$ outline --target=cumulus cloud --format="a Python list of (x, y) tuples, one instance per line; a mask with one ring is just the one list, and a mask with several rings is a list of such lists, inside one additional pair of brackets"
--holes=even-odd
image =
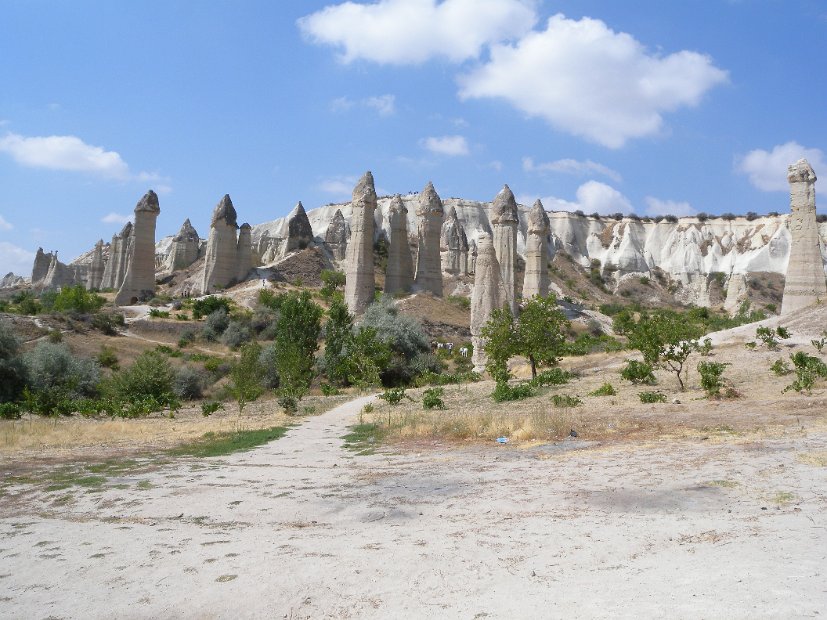
[(469, 148), (466, 139), (460, 135), (448, 135), (439, 137), (427, 137), (420, 141), (422, 147), (436, 154), (451, 156), (464, 156), (469, 154)]
[(558, 197), (527, 194), (516, 197), (519, 203), (528, 206), (532, 204), (537, 198), (541, 199), (546, 210), (551, 211), (573, 211), (580, 210), (587, 214), (596, 213), (603, 215), (618, 213), (629, 213), (633, 211), (631, 203), (623, 194), (614, 188), (598, 181), (591, 180), (579, 186), (576, 192), (576, 201), (569, 201)]
[(583, 176), (594, 173), (599, 174), (611, 179), (616, 182), (622, 182), (622, 176), (616, 171), (604, 165), (588, 160), (582, 161), (571, 159), (561, 159), (550, 162), (540, 163), (535, 163), (532, 157), (523, 157), (522, 163), (524, 172), (542, 174), (550, 172), (566, 174), (578, 176)]
[(108, 151), (101, 147), (88, 144), (76, 136), (38, 136), (28, 137), (13, 133), (9, 133), (0, 138), (0, 153), (7, 153), (19, 164), (27, 167), (87, 173), (122, 181), (158, 182), (166, 180), (156, 173), (145, 172), (133, 173), (117, 151)]
[(1, 214), (0, 217), (0, 230), (4, 231), (8, 231), (13, 229), (14, 228), (12, 224), (7, 221)]
[(460, 95), (462, 99), (485, 98), (501, 98), (529, 116), (542, 118), (555, 128), (611, 148), (621, 148), (628, 139), (658, 134), (663, 124), (663, 114), (681, 107), (697, 105), (709, 89), (728, 80), (726, 72), (714, 66), (709, 56), (686, 50), (663, 56), (652, 54), (630, 34), (614, 32), (602, 21), (589, 18), (573, 20), (559, 14), (549, 18), (546, 30), (529, 32), (514, 45), (500, 44), (492, 46), (490, 60), (460, 77)]
[(477, 58), (485, 45), (518, 37), (532, 28), (536, 22), (535, 0), (394, 0), (382, 0), (374, 3), (362, 4), (350, 1), (332, 5), (299, 19), (297, 24), (304, 37), (313, 43), (333, 46), (340, 50), (340, 60), (345, 63), (361, 60), (397, 65), (419, 64), (439, 56), (453, 62), (461, 62), (471, 58)]
[(132, 220), (132, 216), (125, 214), (119, 214), (114, 212), (110, 212), (110, 213), (101, 218), (101, 222), (109, 224), (118, 224), (123, 225)]
[(646, 214), (654, 216), (661, 215), (673, 215), (679, 217), (695, 215), (697, 212), (689, 203), (684, 201), (662, 200), (648, 195), (645, 199), (647, 206)]
[(336, 98), (331, 102), (330, 108), (333, 112), (340, 113), (346, 112), (357, 106), (375, 111), (379, 116), (384, 117), (390, 116), (396, 113), (395, 100), (395, 96), (391, 94), (384, 94), (384, 95), (368, 97), (360, 100), (354, 100), (345, 96)]
[(16, 245), (6, 242), (0, 242), (0, 271), (3, 275), (9, 272), (13, 272), (18, 275), (27, 275), (31, 273), (32, 266), (35, 254)]
[(741, 157), (736, 157), (735, 166), (736, 172), (748, 175), (750, 183), (758, 189), (766, 192), (777, 191), (787, 191), (789, 187), (786, 176), (788, 165), (793, 163), (802, 158), (806, 158), (817, 173), (823, 170), (827, 171), (827, 163), (824, 152), (817, 148), (807, 148), (793, 141), (781, 145), (777, 145), (770, 151), (759, 149), (753, 150)]

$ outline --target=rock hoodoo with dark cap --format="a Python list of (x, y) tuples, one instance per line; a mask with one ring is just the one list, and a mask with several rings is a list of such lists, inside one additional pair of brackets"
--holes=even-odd
[(158, 198), (154, 191), (149, 190), (137, 204), (134, 210), (135, 221), (132, 237), (126, 252), (126, 266), (123, 281), (115, 298), (115, 304), (120, 305), (126, 305), (150, 298), (154, 295), (155, 285), (155, 238), (156, 220), (160, 210)]

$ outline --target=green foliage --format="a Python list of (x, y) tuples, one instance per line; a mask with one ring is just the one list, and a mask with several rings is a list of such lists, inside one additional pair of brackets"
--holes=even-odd
[(609, 383), (604, 383), (603, 385), (588, 394), (591, 396), (613, 396), (617, 394), (617, 393), (613, 386)]
[(652, 385), (656, 383), (656, 379), (653, 372), (653, 366), (647, 363), (635, 360), (627, 360), (626, 365), (621, 372), (621, 377), (625, 380), (629, 381), (634, 384), (641, 384)]
[(697, 339), (702, 333), (698, 325), (689, 322), (681, 315), (671, 311), (662, 310), (647, 317), (642, 317), (628, 331), (629, 347), (636, 349), (642, 353), (645, 363), (675, 373), (682, 392), (685, 388), (681, 374), (688, 357), (698, 346)]
[(29, 316), (38, 314), (43, 308), (41, 303), (33, 293), (27, 289), (18, 293), (12, 297), (12, 305), (10, 309), (15, 313)]
[(20, 353), (20, 342), (14, 333), (11, 325), (4, 321), (0, 321), (0, 403), (17, 400), (26, 385), (26, 368)]
[(118, 327), (122, 327), (125, 326), (125, 319), (123, 314), (119, 313), (108, 313), (100, 312), (92, 315), (91, 322), (93, 327), (105, 335), (114, 336), (118, 334)]
[(322, 382), (320, 386), (321, 391), (324, 396), (335, 396), (341, 394), (340, 390), (336, 387), (326, 382)]
[(220, 307), (207, 315), (205, 323), (202, 329), (202, 334), (205, 339), (209, 341), (217, 341), (230, 324), (230, 319), (227, 311), (224, 307)]
[(272, 427), (266, 429), (244, 430), (217, 433), (213, 432), (206, 433), (200, 440), (169, 450), (168, 454), (175, 456), (189, 456), (203, 458), (208, 457), (223, 456), (241, 451), (245, 451), (281, 438), (285, 435), (288, 429), (284, 427)]
[(779, 343), (777, 338), (788, 339), (790, 335), (786, 328), (780, 326), (773, 330), (768, 327), (761, 326), (756, 329), (756, 338), (770, 350), (777, 350)]
[(614, 316), (624, 310), (624, 306), (622, 304), (612, 303), (608, 303), (604, 304), (600, 304), (598, 308), (601, 313), (607, 316)]
[(169, 311), (163, 311), (156, 308), (150, 308), (149, 314), (150, 318), (160, 318), (167, 319), (171, 316)]
[(393, 354), (389, 345), (378, 338), (376, 330), (371, 327), (360, 327), (349, 339), (343, 349), (343, 354), (339, 368), (344, 375), (347, 384), (355, 385), (361, 388), (378, 385), (382, 383), (381, 375), (387, 368), (391, 361)]
[(809, 393), (814, 386), (817, 379), (827, 377), (827, 365), (818, 358), (807, 355), (804, 351), (799, 351), (789, 357), (793, 363), (796, 379), (788, 386), (784, 388), (783, 393), (792, 390), (799, 392), (805, 392)]
[(229, 314), (232, 308), (232, 302), (228, 298), (211, 295), (200, 299), (193, 300), (192, 305), (193, 319), (198, 320), (213, 313), (219, 309), (223, 309), (226, 314)]
[(194, 342), (196, 338), (196, 334), (194, 330), (190, 329), (185, 329), (181, 334), (178, 341), (177, 346), (180, 348), (185, 348)]
[(701, 386), (705, 391), (708, 397), (716, 396), (720, 395), (721, 390), (725, 385), (723, 378), (723, 372), (730, 364), (726, 363), (707, 361), (702, 361), (697, 364), (697, 369), (701, 377)]
[(262, 372), (262, 384), (265, 388), (274, 390), (278, 388), (280, 384), (280, 379), (277, 366), (277, 346), (275, 343), (262, 349), (259, 360)]
[(291, 415), (297, 413), (298, 409), (298, 400), (294, 396), (284, 393), (277, 396), (277, 402), (284, 410), (286, 414)]
[(322, 370), (331, 381), (342, 384), (348, 383), (348, 374), (345, 365), (345, 348), (352, 340), (353, 318), (350, 314), (344, 301), (340, 299), (334, 299), (328, 311), (328, 319), (324, 327), (325, 349), (321, 362)]
[(578, 406), (582, 404), (582, 400), (575, 396), (567, 395), (554, 394), (551, 398), (552, 403), (555, 407), (562, 408), (568, 408)]
[(405, 393), (405, 388), (389, 388), (377, 397), (385, 401), (390, 405), (398, 405), (405, 398), (411, 399)]
[(243, 344), (250, 341), (253, 337), (250, 328), (243, 322), (235, 320), (231, 320), (224, 331), (221, 337), (222, 343), (234, 350), (238, 349)]
[(658, 403), (665, 403), (667, 399), (666, 400), (666, 395), (660, 392), (652, 391), (646, 391), (638, 394), (640, 399), (641, 403), (647, 404)]
[(275, 293), (273, 290), (264, 288), (260, 290), (258, 294), (258, 304), (271, 310), (278, 311), (284, 298), (284, 293)]
[(28, 379), (25, 394), (27, 408), (34, 413), (46, 415), (67, 415), (73, 411), (72, 401), (79, 398), (95, 395), (100, 379), (100, 369), (96, 361), (73, 355), (66, 345), (46, 342), (40, 342), (34, 349), (26, 353), (23, 358)]
[(512, 386), (505, 381), (499, 381), (492, 392), (491, 396), (495, 402), (500, 402), (520, 400), (533, 396), (536, 393), (534, 387), (528, 382), (522, 382)]
[(97, 360), (100, 366), (104, 368), (108, 368), (112, 370), (119, 370), (119, 360), (116, 352), (114, 348), (104, 345), (103, 344), (97, 358)]
[(560, 368), (553, 368), (539, 373), (535, 378), (531, 380), (531, 384), (536, 387), (567, 384), (574, 376), (573, 374)]
[(427, 410), (437, 409), (444, 410), (446, 407), (443, 399), (444, 393), (444, 388), (440, 387), (433, 387), (435, 388), (430, 388), (424, 391), (422, 400), (423, 408)]
[(186, 366), (182, 366), (175, 371), (175, 375), (173, 383), (173, 392), (177, 398), (184, 400), (194, 400), (202, 397), (204, 385), (204, 377), (202, 373), (192, 367)]
[(592, 333), (582, 333), (573, 341), (564, 343), (562, 350), (562, 355), (577, 356), (587, 355), (591, 353), (604, 351), (609, 352), (619, 351), (623, 349), (623, 345), (617, 339), (605, 334), (596, 335)]
[(19, 419), (22, 415), (23, 411), (19, 404), (12, 402), (2, 402), (0, 405), (0, 419), (11, 420)]
[(710, 356), (712, 349), (712, 340), (709, 338), (704, 338), (702, 342), (698, 348), (698, 352), (703, 356)]
[(470, 310), (470, 298), (462, 296), (450, 295), (445, 299), (450, 303), (456, 306), (461, 309), (466, 310)]
[(247, 402), (255, 401), (263, 392), (262, 379), (264, 372), (260, 362), (261, 348), (255, 341), (242, 346), (239, 360), (233, 363), (230, 370), (230, 376), (229, 391), (238, 404), (240, 413), (243, 409)]
[(321, 330), (322, 307), (312, 301), (309, 291), (287, 293), (281, 304), (280, 313), (275, 330), (275, 364), (279, 377), (279, 396), (294, 398), (297, 402), (305, 394), (313, 377), (314, 355), (319, 346), (318, 341)]
[(207, 417), (218, 411), (219, 409), (223, 410), (224, 408), (223, 403), (216, 401), (206, 401), (201, 404), (201, 409), (203, 417)]
[(475, 372), (445, 373), (437, 373), (430, 371), (426, 371), (416, 377), (415, 385), (419, 387), (430, 385), (442, 386), (447, 385), (457, 385), (467, 383), (479, 382), (482, 378), (480, 374)]
[(827, 343), (827, 337), (822, 337), (819, 339), (815, 339), (811, 340), (811, 344), (815, 347), (820, 354), (822, 353), (824, 348)]
[(345, 275), (342, 271), (322, 270), (320, 275), (323, 285), (320, 291), (320, 293), (324, 299), (331, 299), (338, 291), (344, 287), (345, 283)]
[(63, 288), (55, 297), (51, 308), (56, 312), (72, 312), (85, 314), (97, 312), (105, 303), (105, 299), (100, 296), (86, 290), (83, 285), (77, 285)]
[(47, 338), (49, 342), (54, 343), (59, 343), (63, 341), (63, 335), (61, 331), (57, 329), (50, 331)]
[(792, 373), (792, 369), (787, 362), (780, 358), (779, 357), (770, 367), (771, 371), (778, 376), (784, 376)]
[(157, 351), (146, 351), (139, 356), (131, 366), (114, 374), (106, 386), (106, 393), (114, 399), (126, 403), (134, 403), (136, 414), (148, 409), (147, 413), (159, 410), (164, 406), (176, 400), (173, 391), (173, 385), (175, 373), (167, 358)]

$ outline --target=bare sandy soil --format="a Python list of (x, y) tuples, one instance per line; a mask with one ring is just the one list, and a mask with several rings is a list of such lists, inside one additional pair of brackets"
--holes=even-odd
[(6, 486), (0, 504), (0, 618), (151, 618), (490, 617), (672, 617), (782, 618), (819, 616), (827, 606), (827, 430), (819, 424), (768, 437), (743, 436), (607, 442), (571, 440), (540, 445), (496, 444), (443, 445), (430, 441), (393, 447), (370, 456), (357, 456), (343, 448), (341, 438), (367, 398), (362, 398), (310, 419), (279, 440), (250, 452), (212, 459), (188, 459), (127, 471), (94, 491), (76, 487), (52, 492), (29, 485)]

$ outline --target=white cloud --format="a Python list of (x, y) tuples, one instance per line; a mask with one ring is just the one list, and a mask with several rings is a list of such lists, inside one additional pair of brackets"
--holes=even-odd
[(382, 117), (386, 117), (395, 114), (396, 110), (395, 105), (395, 96), (391, 94), (383, 94), (385, 95), (373, 96), (358, 100), (354, 100), (344, 96), (334, 99), (330, 104), (330, 109), (335, 113), (344, 113), (358, 106), (364, 108), (371, 109), (376, 112)]
[(757, 149), (751, 151), (742, 157), (737, 157), (735, 163), (735, 170), (740, 173), (748, 175), (750, 183), (757, 188), (765, 192), (776, 191), (786, 191), (789, 187), (787, 180), (787, 166), (802, 158), (806, 158), (817, 173), (821, 171), (827, 172), (827, 162), (823, 151), (817, 148), (807, 148), (793, 141), (773, 147), (772, 151)]
[(88, 173), (123, 181), (159, 182), (168, 180), (156, 173), (144, 172), (133, 174), (126, 163), (116, 151), (107, 151), (101, 147), (87, 144), (76, 136), (62, 136), (28, 137), (13, 133), (9, 133), (0, 138), (0, 151), (9, 154), (18, 164), (28, 167)]
[(4, 275), (9, 272), (13, 272), (18, 275), (30, 275), (35, 254), (20, 247), (7, 242), (0, 242), (0, 272)]
[(422, 147), (436, 154), (451, 156), (464, 156), (469, 154), (469, 149), (466, 139), (460, 135), (449, 135), (438, 137), (427, 137), (420, 141)]
[(445, 0), (439, 3), (435, 0), (381, 0), (375, 3), (363, 4), (349, 1), (327, 7), (298, 20), (297, 24), (304, 37), (313, 43), (330, 45), (340, 49), (340, 60), (345, 63), (361, 60), (393, 65), (419, 64), (439, 56), (455, 63), (478, 57), (484, 45), (521, 36), (533, 27), (537, 20), (534, 8), (535, 0)]
[(618, 213), (629, 213), (633, 211), (630, 201), (620, 192), (614, 188), (598, 181), (590, 180), (579, 187), (576, 192), (576, 200), (572, 202), (558, 197), (527, 194), (518, 196), (517, 201), (521, 204), (528, 206), (532, 205), (537, 198), (541, 199), (546, 210), (551, 211), (571, 211), (580, 210), (587, 214), (596, 213), (603, 215)]
[(679, 217), (695, 215), (698, 212), (686, 201), (661, 200), (648, 195), (645, 199), (647, 206), (646, 214), (654, 216), (661, 215), (673, 215)]
[(573, 21), (560, 14), (549, 18), (546, 31), (531, 31), (513, 45), (492, 46), (490, 60), (460, 78), (460, 97), (464, 99), (494, 97), (503, 99), (530, 116), (542, 118), (555, 128), (587, 139), (611, 148), (620, 148), (629, 139), (656, 134), (663, 126), (662, 114), (683, 106), (696, 106), (710, 88), (727, 81), (727, 73), (713, 65), (709, 56), (685, 50), (665, 56), (652, 54), (630, 34), (613, 32), (603, 21), (587, 18)]
[(571, 159), (563, 159), (542, 163), (535, 163), (531, 157), (523, 157), (522, 163), (524, 172), (543, 174), (541, 173), (552, 172), (581, 176), (593, 173), (600, 174), (611, 179), (616, 182), (622, 182), (622, 176), (616, 171), (604, 165), (588, 160), (582, 161)]
[(488, 167), (496, 171), (497, 172), (501, 172), (503, 167), (503, 165), (501, 161), (497, 160), (492, 160), (488, 165)]
[(119, 214), (114, 212), (110, 212), (110, 213), (101, 218), (101, 222), (109, 224), (118, 224), (123, 225), (132, 220), (132, 216), (125, 214)]
[(13, 230), (14, 226), (6, 220), (5, 219), (1, 214), (0, 216), (0, 230), (5, 231)]
[(359, 179), (354, 176), (337, 176), (323, 180), (318, 187), (323, 192), (339, 196), (350, 196)]

